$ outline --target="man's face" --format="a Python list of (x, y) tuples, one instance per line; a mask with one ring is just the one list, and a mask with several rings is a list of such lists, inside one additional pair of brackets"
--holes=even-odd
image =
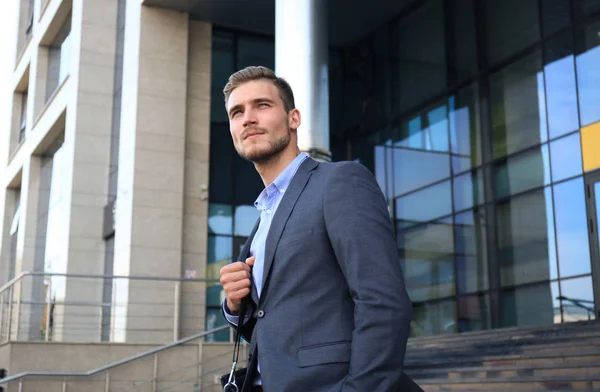
[(240, 156), (250, 161), (258, 163), (267, 161), (286, 149), (290, 144), (292, 136), (291, 130), (295, 130), (299, 125), (299, 113), (296, 109), (286, 113), (283, 102), (275, 85), (268, 80), (257, 80), (244, 83), (232, 91), (227, 104), (227, 108), (230, 124), (230, 130), (235, 147)]

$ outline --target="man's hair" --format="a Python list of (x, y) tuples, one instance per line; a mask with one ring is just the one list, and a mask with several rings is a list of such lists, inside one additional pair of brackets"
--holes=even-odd
[(249, 66), (236, 72), (229, 77), (228, 81), (223, 90), (225, 102), (225, 106), (227, 106), (228, 100), (232, 92), (238, 87), (244, 83), (257, 80), (266, 80), (272, 82), (277, 88), (284, 105), (285, 112), (288, 112), (295, 108), (294, 96), (290, 85), (285, 79), (276, 76), (274, 72), (268, 68), (263, 66)]

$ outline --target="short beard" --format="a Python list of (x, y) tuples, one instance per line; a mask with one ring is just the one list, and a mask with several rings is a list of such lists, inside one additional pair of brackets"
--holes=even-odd
[(262, 164), (267, 162), (271, 160), (276, 156), (286, 149), (291, 141), (291, 131), (288, 131), (285, 135), (272, 142), (269, 143), (269, 149), (261, 151), (257, 151), (251, 154), (246, 154), (238, 150), (238, 154), (243, 158), (253, 163), (258, 164)]

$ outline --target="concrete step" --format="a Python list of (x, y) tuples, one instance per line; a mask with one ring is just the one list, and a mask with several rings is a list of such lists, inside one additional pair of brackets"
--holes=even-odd
[(426, 392), (443, 391), (458, 391), (462, 392), (481, 391), (556, 391), (589, 391), (600, 392), (600, 375), (591, 377), (587, 376), (571, 376), (567, 377), (557, 376), (508, 378), (500, 379), (474, 378), (457, 380), (439, 379), (429, 380), (431, 379), (414, 379)]

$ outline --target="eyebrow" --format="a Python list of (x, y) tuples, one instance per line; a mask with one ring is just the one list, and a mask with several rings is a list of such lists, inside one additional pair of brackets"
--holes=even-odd
[[(270, 98), (262, 97), (261, 98), (257, 98), (252, 100), (251, 102), (255, 104), (265, 102), (273, 104), (276, 102)], [(230, 108), (228, 113), (231, 118), (231, 114), (240, 109), (243, 105), (239, 104), (237, 104)]]

